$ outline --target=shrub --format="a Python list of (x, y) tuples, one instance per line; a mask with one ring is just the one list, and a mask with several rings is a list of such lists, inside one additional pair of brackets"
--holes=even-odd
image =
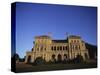
[(45, 63), (45, 60), (41, 57), (37, 57), (34, 62), (35, 65), (40, 65)]

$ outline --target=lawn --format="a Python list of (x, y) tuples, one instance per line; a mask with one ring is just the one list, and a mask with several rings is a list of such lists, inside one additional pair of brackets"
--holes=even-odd
[(46, 71), (59, 70), (65, 70), (78, 69), (92, 68), (96, 68), (97, 66), (97, 64), (95, 63), (84, 63), (70, 64), (51, 64), (37, 65), (33, 66), (33, 65), (22, 63), (17, 63), (16, 66), (16, 70), (17, 74), (19, 72), (33, 72), (42, 71)]

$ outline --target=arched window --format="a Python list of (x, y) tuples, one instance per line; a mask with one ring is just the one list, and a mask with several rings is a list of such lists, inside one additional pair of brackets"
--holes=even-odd
[(46, 48), (43, 49), (46, 50)]
[(76, 43), (76, 40), (74, 40), (74, 43)]
[(58, 62), (61, 62), (62, 61), (62, 57), (59, 53), (58, 55)]
[(43, 50), (43, 46), (41, 46), (41, 52)]
[(54, 46), (54, 50), (56, 50), (56, 46)]
[(52, 45), (51, 50), (54, 50)]
[(55, 59), (55, 55), (53, 53), (52, 58), (53, 59)]
[(65, 49), (67, 50), (68, 49), (66, 45)]
[(63, 45), (63, 50), (65, 50), (65, 47)]

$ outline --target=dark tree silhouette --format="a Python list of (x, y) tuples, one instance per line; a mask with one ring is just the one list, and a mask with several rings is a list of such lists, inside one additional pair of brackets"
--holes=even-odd
[(20, 58), (18, 54), (17, 53), (15, 54), (11, 57), (11, 70), (14, 71), (16, 70), (16, 61), (20, 59), (18, 58)]
[(37, 57), (34, 62), (35, 65), (40, 65), (45, 63), (45, 60), (41, 57)]
[(16, 60), (15, 61), (20, 59), (19, 55), (17, 53), (12, 56), (12, 60)]
[(97, 55), (97, 46), (86, 43), (86, 48), (88, 49), (89, 53), (90, 60), (91, 59), (95, 59)]
[(77, 55), (77, 56), (75, 60), (76, 63), (80, 63), (83, 62), (83, 57), (81, 55)]

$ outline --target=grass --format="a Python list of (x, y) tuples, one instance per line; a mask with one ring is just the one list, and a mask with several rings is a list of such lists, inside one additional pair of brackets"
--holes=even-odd
[(97, 64), (95, 63), (84, 63), (70, 64), (48, 64), (38, 65), (34, 65), (34, 66), (29, 64), (21, 63), (17, 63), (16, 66), (16, 71), (17, 73), (24, 72), (32, 72), (43, 71), (47, 71), (60, 70), (65, 70), (78, 69), (92, 68), (96, 68), (97, 66)]

